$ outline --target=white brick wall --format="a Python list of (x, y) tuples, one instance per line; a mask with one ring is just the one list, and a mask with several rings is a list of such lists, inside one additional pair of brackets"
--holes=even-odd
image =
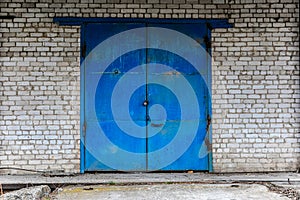
[(279, 4), (272, 4), (261, 11), (256, 8), (268, 6), (263, 4), (231, 5), (240, 9), (229, 10), (235, 14), (229, 15), (230, 22), (235, 23), (235, 28), (226, 30), (216, 29), (213, 34), (214, 60), (213, 69), (213, 103), (214, 121), (213, 125), (214, 149), (214, 165), (216, 171), (285, 171), (299, 169), (299, 151), (300, 147), (299, 122), (299, 34), (297, 25), (299, 21), (298, 4), (288, 1), (275, 1)]
[(213, 56), (212, 74), (213, 82), (213, 164), (216, 172), (263, 171), (291, 171), (299, 168), (300, 152), (300, 139), (299, 128), (300, 124), (299, 51), (299, 4), (297, 0), (184, 0), (91, 0), (87, 1), (73, 0), (62, 1), (52, 0), (27, 0), (21, 3), (17, 0), (2, 0), (0, 4), (0, 16), (15, 15), (15, 19), (0, 19), (0, 67), (0, 167), (18, 167), (39, 170), (64, 170), (68, 172), (79, 172), (79, 126), (80, 94), (79, 49), (80, 27), (61, 27), (52, 23), (52, 17), (115, 17), (156, 18), (227, 18), (235, 27), (230, 29), (215, 29), (212, 34)]

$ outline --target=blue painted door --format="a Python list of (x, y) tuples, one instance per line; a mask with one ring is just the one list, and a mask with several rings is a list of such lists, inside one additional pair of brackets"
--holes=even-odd
[(209, 161), (208, 156), (209, 130), (207, 118), (210, 114), (209, 75), (209, 54), (207, 50), (206, 41), (209, 35), (209, 31), (206, 24), (167, 24), (133, 23), (95, 24), (91, 23), (83, 27), (82, 69), (83, 69), (84, 110), (82, 134), (84, 157), (84, 171), (110, 171), (114, 170), (129, 171), (178, 170), (208, 170)]

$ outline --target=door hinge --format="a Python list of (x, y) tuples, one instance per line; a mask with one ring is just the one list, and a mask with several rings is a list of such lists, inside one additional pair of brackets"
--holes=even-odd
[(211, 46), (211, 42), (208, 36), (205, 36), (204, 38), (204, 42), (206, 46), (206, 49), (210, 49), (212, 45)]
[(86, 122), (84, 122), (82, 128), (83, 136), (87, 135), (86, 134)]
[(84, 59), (86, 56), (86, 43), (84, 40), (81, 50), (81, 55)]
[(211, 122), (211, 118), (210, 115), (207, 115), (207, 117), (206, 124), (207, 122), (206, 127), (206, 132), (208, 132), (210, 127)]

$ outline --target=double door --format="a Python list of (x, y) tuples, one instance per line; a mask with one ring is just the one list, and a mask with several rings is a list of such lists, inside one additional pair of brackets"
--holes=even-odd
[(139, 23), (91, 23), (83, 26), (82, 35), (83, 42), (82, 51), (83, 86), (84, 118), (82, 126), (83, 153), (84, 171), (112, 171), (116, 170), (125, 171), (184, 170), (208, 170), (208, 125), (210, 105), (209, 82), (210, 59), (206, 43), (209, 30), (205, 24), (161, 24)]

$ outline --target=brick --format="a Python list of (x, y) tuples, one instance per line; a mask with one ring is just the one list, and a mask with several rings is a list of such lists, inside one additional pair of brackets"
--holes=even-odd
[[(255, 0), (250, 4), (243, 0), (230, 5), (223, 0), (206, 1), (160, 0), (96, 0), (91, 3), (80, 3), (76, 0), (61, 1), (55, 4), (48, 0), (42, 2), (16, 3), (12, 2), (1, 7), (1, 13), (13, 13), (17, 16), (13, 23), (4, 21), (1, 25), (0, 69), (0, 129), (9, 133), (10, 140), (1, 143), (7, 150), (5, 154), (0, 151), (0, 166), (18, 164), (31, 169), (64, 169), (70, 172), (79, 172), (79, 144), (79, 138), (80, 89), (79, 84), (80, 70), (79, 66), (80, 34), (80, 27), (60, 26), (52, 23), (52, 17), (130, 17), (151, 18), (228, 18), (234, 25), (233, 29), (212, 29), (212, 49), (213, 55), (212, 74), (213, 139), (214, 167), (217, 172), (260, 171), (295, 171), (298, 157), (285, 151), (289, 148), (294, 152), (299, 151), (296, 138), (300, 120), (299, 111), (299, 64), (297, 54), (299, 47), (295, 39), (299, 36), (298, 27), (299, 16), (296, 11), (298, 4), (291, 0)], [(64, 79), (72, 75), (75, 79)], [(20, 157), (8, 157), (14, 154)]]

